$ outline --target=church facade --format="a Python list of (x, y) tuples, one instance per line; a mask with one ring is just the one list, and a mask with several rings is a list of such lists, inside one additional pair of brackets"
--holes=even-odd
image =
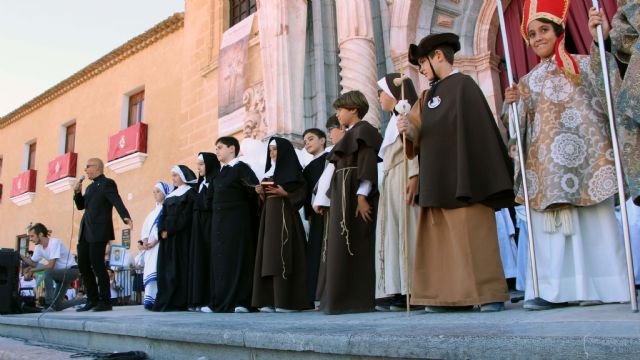
[[(430, 33), (453, 32), (460, 34), (462, 49), (456, 56), (455, 66), (478, 81), (495, 115), (499, 113), (502, 101), (498, 56), (496, 50), (498, 21), (495, 0), (185, 0), (185, 13), (176, 14), (116, 49), (0, 119), (0, 247), (26, 249), (25, 228), (32, 222), (42, 222), (53, 230), (53, 236), (75, 244), (81, 214), (73, 209), (71, 184), (83, 171), (87, 158), (100, 157), (107, 163), (105, 174), (117, 181), (120, 193), (134, 220), (134, 228), (128, 233), (115, 213), (116, 243), (139, 240), (143, 218), (153, 208), (152, 187), (157, 180), (169, 181), (169, 169), (178, 162), (194, 168), (198, 151), (213, 151), (215, 138), (225, 135), (263, 140), (273, 135), (284, 136), (300, 146), (302, 132), (309, 127), (323, 128), (325, 120), (333, 113), (332, 102), (342, 92), (356, 89), (362, 91), (370, 102), (370, 109), (365, 119), (383, 130), (388, 118), (378, 106), (376, 80), (389, 72), (406, 72), (422, 90), (428, 86), (406, 59), (408, 47)], [(502, 2), (505, 8), (512, 2), (507, 0)]]

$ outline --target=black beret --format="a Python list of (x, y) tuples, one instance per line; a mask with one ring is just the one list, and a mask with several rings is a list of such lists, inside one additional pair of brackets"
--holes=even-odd
[(458, 35), (451, 33), (442, 33), (440, 34), (432, 34), (425, 37), (420, 41), (418, 45), (411, 44), (409, 48), (408, 57), (409, 62), (415, 66), (419, 66), (418, 58), (425, 57), (438, 46), (447, 45), (452, 47), (455, 53), (461, 49)]

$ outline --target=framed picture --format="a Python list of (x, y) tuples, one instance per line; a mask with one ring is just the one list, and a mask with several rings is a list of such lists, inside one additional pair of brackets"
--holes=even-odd
[(126, 253), (126, 247), (122, 245), (111, 245), (110, 255), (109, 262), (109, 266), (112, 267), (124, 268), (126, 264), (125, 265)]

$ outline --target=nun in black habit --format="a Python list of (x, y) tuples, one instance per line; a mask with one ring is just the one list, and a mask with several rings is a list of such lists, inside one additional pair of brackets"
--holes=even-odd
[(260, 186), (256, 188), (264, 200), (258, 236), (258, 243), (254, 273), (252, 305), (264, 312), (287, 312), (314, 308), (307, 294), (307, 276), (305, 244), (306, 240), (304, 228), (298, 211), (303, 206), (306, 196), (306, 185), (302, 173), (302, 169), (292, 144), (286, 139), (274, 137), (270, 139), (267, 157), (265, 178), (262, 183), (271, 180), (275, 186)]
[(187, 167), (183, 165), (178, 165), (171, 169), (172, 179), (176, 188), (165, 199), (158, 223), (159, 244), (157, 270), (158, 292), (154, 306), (152, 311), (182, 311), (187, 310), (189, 246), (191, 238), (192, 221), (194, 204), (196, 200), (196, 193), (192, 187), (197, 181), (195, 174)]
[(208, 306), (213, 285), (211, 281), (211, 215), (212, 192), (210, 188), (213, 180), (220, 171), (220, 163), (215, 154), (207, 152), (200, 152), (197, 161), (198, 172), (197, 193), (194, 208), (189, 256), (188, 306), (190, 311), (213, 312)]

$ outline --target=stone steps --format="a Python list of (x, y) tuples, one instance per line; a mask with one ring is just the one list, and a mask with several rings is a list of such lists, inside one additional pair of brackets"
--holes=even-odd
[(489, 314), (476, 312), (448, 314), (402, 313), (372, 313), (329, 316), (313, 311), (288, 314), (209, 314), (184, 312), (162, 313), (147, 312), (139, 306), (115, 307), (113, 312), (93, 313), (77, 313), (70, 309), (56, 313), (0, 316), (0, 335), (103, 351), (144, 351), (154, 359), (337, 359), (345, 358), (362, 359), (387, 358), (508, 359), (518, 358), (565, 359), (640, 359), (640, 315), (631, 313), (628, 305), (623, 304), (588, 307), (571, 307), (541, 312), (526, 312), (518, 305), (509, 304), (507, 311)]

